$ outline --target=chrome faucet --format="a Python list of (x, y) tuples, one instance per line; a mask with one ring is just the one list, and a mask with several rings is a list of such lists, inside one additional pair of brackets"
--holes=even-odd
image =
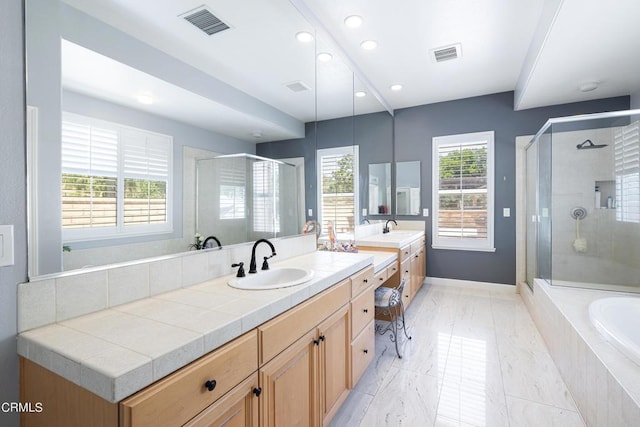
[(268, 244), (272, 251), (272, 256), (264, 257), (264, 261), (261, 270), (268, 270), (269, 266), (267, 260), (272, 257), (276, 255), (275, 247), (273, 245), (269, 240), (265, 239), (259, 239), (254, 243), (252, 250), (249, 273), (257, 273), (256, 264), (256, 248), (259, 244), (264, 242)]
[(367, 218), (363, 218), (361, 221), (361, 224), (364, 224), (365, 222), (369, 224), (371, 224), (369, 220)]
[(385, 226), (383, 229), (383, 233), (389, 233), (390, 230), (389, 230), (388, 226), (389, 222), (393, 222), (396, 226), (398, 225), (396, 221), (392, 219), (390, 219), (386, 221)]
[(220, 249), (222, 249), (222, 246), (220, 241), (217, 237), (213, 236), (208, 236), (204, 241), (202, 247), (203, 249), (207, 249), (208, 247), (208, 243), (212, 240), (214, 240), (217, 244)]

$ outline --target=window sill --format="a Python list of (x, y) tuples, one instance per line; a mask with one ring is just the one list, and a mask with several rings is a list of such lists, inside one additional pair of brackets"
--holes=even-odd
[(474, 247), (454, 246), (436, 245), (432, 245), (432, 249), (456, 250), (461, 251), (485, 252), (494, 252), (497, 250), (494, 248), (486, 248)]

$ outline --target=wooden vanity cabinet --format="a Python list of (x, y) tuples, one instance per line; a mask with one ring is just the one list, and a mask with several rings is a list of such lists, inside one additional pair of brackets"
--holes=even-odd
[[(262, 422), (264, 427), (295, 425), (308, 426), (327, 425), (331, 420), (348, 395), (351, 378), (350, 352), (351, 320), (350, 299), (352, 282), (348, 279), (258, 328), (262, 339), (262, 360), (266, 362), (259, 370), (260, 382), (263, 392), (261, 399)], [(291, 330), (308, 329), (313, 328), (292, 344), (288, 344), (292, 336)], [(269, 360), (271, 355), (280, 351), (278, 355)]]
[[(373, 267), (370, 266), (206, 355), (118, 403), (111, 403), (25, 359), (21, 359), (21, 401), (43, 401), (48, 411), (23, 418), (23, 425), (44, 426), (102, 426), (107, 427), (186, 426), (315, 426), (328, 425), (370, 362), (374, 353), (373, 293), (375, 289)], [(361, 311), (353, 329), (352, 306)], [(352, 358), (352, 348), (359, 352), (356, 358)]]
[(184, 425), (187, 427), (213, 427), (224, 426), (247, 427), (257, 427), (260, 425), (259, 416), (259, 398), (262, 390), (258, 386), (258, 374), (256, 371), (248, 378)]
[[(120, 426), (125, 427), (134, 427), (166, 425), (181, 426), (222, 397), (257, 370), (258, 366), (257, 356), (258, 350), (257, 332), (253, 330), (192, 363), (126, 399), (120, 403)], [(259, 386), (255, 382), (254, 387)]]

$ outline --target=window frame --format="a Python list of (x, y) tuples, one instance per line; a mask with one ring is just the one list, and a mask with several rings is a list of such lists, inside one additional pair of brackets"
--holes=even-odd
[[(359, 187), (358, 183), (359, 177), (359, 145), (354, 145), (352, 146), (344, 146), (331, 148), (317, 149), (316, 152), (316, 163), (317, 207), (317, 222), (322, 225), (322, 157), (327, 156), (344, 155), (353, 154), (354, 157), (353, 162), (353, 179), (354, 187), (353, 191), (354, 207), (354, 230), (356, 224), (359, 224)], [(326, 236), (328, 231), (323, 228), (320, 233)]]
[[(433, 137), (432, 142), (432, 248), (437, 249), (472, 251), (495, 252), (494, 238), (495, 230), (495, 131), (490, 131), (479, 132)], [(460, 237), (445, 238), (439, 236), (439, 219), (440, 203), (439, 194), (440, 188), (439, 165), (439, 147), (458, 146), (484, 140), (487, 144), (487, 162), (486, 166), (487, 190), (487, 239), (472, 239)]]
[[(115, 130), (118, 134), (118, 153), (116, 203), (116, 225), (107, 227), (62, 228), (62, 237), (64, 243), (71, 243), (155, 235), (162, 234), (168, 234), (173, 232), (173, 207), (174, 163), (173, 140), (172, 136), (91, 117), (64, 111), (62, 115), (62, 121), (68, 121), (78, 124)], [(143, 133), (147, 136), (163, 140), (168, 146), (167, 150), (168, 154), (166, 200), (166, 221), (162, 223), (124, 225), (124, 185), (125, 179), (138, 179), (140, 178), (127, 175), (124, 170), (124, 151), (121, 138), (123, 131)], [(60, 180), (65, 172), (61, 169), (60, 174)], [(59, 206), (62, 210), (62, 198)], [(148, 180), (154, 180), (151, 176)]]

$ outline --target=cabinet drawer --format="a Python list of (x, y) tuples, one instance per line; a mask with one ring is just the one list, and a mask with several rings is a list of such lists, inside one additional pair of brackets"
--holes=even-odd
[(352, 314), (351, 316), (352, 320), (351, 327), (351, 339), (354, 339), (361, 331), (374, 317), (375, 312), (374, 301), (374, 293), (377, 286), (372, 285), (359, 296), (352, 300), (351, 305)]
[(260, 394), (255, 392), (258, 386), (258, 373), (256, 372), (225, 395), (216, 402), (208, 407), (182, 427), (203, 427), (224, 425), (243, 426), (258, 426), (259, 421), (258, 416), (258, 395)]
[(362, 270), (351, 276), (351, 296), (354, 297), (367, 288), (373, 283), (374, 271), (373, 266), (370, 266)]
[(351, 343), (351, 348), (352, 360), (351, 365), (352, 369), (351, 388), (358, 382), (362, 375), (373, 359), (375, 352), (375, 321), (371, 320), (357, 338)]
[(421, 238), (416, 240), (411, 243), (410, 247), (410, 251), (412, 254), (415, 253), (420, 250), (420, 249), (425, 247), (425, 238), (423, 237)]
[(351, 289), (350, 278), (345, 280), (320, 294), (258, 327), (260, 341), (259, 364), (264, 364), (281, 352), (349, 301)]
[(387, 268), (383, 269), (374, 275), (373, 282), (372, 284), (377, 287), (385, 283), (388, 278), (388, 273)]
[(387, 268), (387, 277), (390, 278), (398, 271), (398, 263), (399, 262), (395, 261), (388, 267)]
[(411, 253), (411, 245), (408, 245), (404, 247), (400, 249), (399, 248), (399, 252), (400, 262), (402, 262), (407, 259), (408, 259)]
[[(182, 425), (241, 382), (258, 368), (258, 347), (257, 332), (253, 330), (196, 361), (121, 402), (121, 426), (135, 426)], [(209, 381), (216, 381), (213, 390), (209, 391), (205, 384)]]

